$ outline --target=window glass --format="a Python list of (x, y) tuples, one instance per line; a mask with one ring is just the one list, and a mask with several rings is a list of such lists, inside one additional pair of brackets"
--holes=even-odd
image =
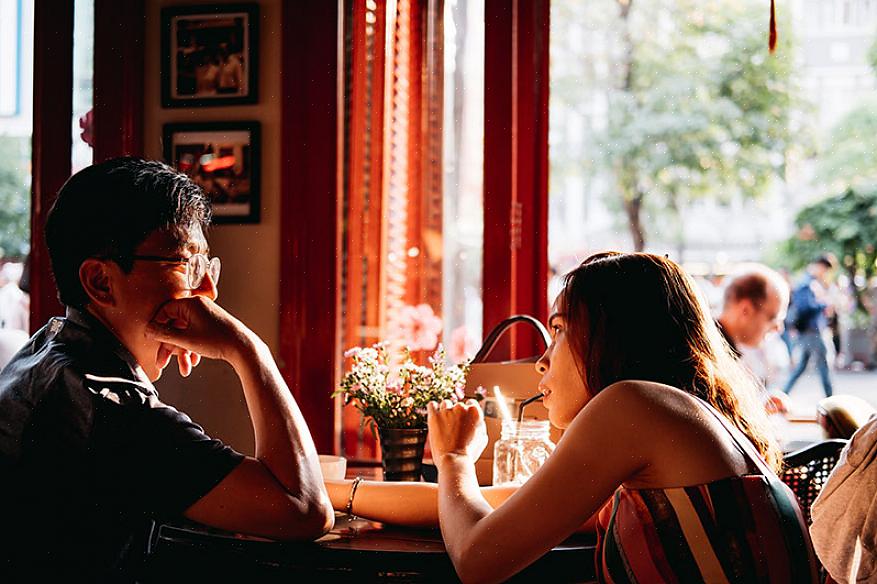
[[(668, 254), (699, 280), (716, 315), (721, 311), (723, 278), (745, 262), (759, 261), (784, 272), (794, 286), (806, 265), (817, 253), (832, 252), (842, 265), (831, 292), (837, 315), (833, 344), (838, 367), (873, 365), (874, 345), (867, 339), (857, 348), (856, 333), (874, 325), (873, 279), (875, 272), (874, 236), (877, 223), (865, 209), (877, 209), (875, 141), (877, 122), (877, 96), (875, 92), (877, 5), (873, 0), (801, 0), (777, 4), (778, 44), (775, 54), (768, 53), (768, 4), (754, 0), (551, 0), (550, 190), (549, 260), (553, 276), (549, 293), (556, 296), (562, 275), (591, 253), (608, 249)], [(768, 364), (768, 386), (780, 386), (788, 370)], [(789, 364), (793, 338), (785, 347), (785, 368)]]
[(444, 259), (443, 263), (444, 283), (443, 306), (445, 340), (452, 358), (458, 360), (465, 356), (471, 357), (480, 345), (482, 320), (483, 171), (484, 125), (484, 2), (472, 0), (447, 0), (445, 4), (444, 27), (444, 121), (443, 125), (444, 193)]
[(27, 282), (21, 280), (30, 244), (30, 222), (31, 152), (33, 84), (33, 0), (0, 2), (0, 367), (12, 356), (8, 349), (20, 346), (22, 337), (27, 340), (29, 303), (27, 294), (19, 286), (27, 287)]
[(94, 38), (94, 0), (75, 0), (74, 5), (73, 90), (72, 98), (73, 110), (72, 127), (71, 172), (75, 173), (83, 168), (92, 164), (93, 156), (92, 151), (93, 139), (92, 130)]

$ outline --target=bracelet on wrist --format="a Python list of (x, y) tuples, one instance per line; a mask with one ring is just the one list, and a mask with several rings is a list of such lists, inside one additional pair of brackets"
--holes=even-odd
[(357, 476), (357, 477), (353, 479), (346, 507), (345, 512), (348, 516), (355, 517), (353, 514), (353, 504), (356, 491), (359, 485), (363, 480), (361, 476)]

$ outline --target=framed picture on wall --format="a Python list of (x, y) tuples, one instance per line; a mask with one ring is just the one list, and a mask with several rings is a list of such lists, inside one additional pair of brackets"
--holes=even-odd
[(254, 4), (227, 5), (177, 6), (162, 9), (162, 101), (164, 107), (184, 107), (247, 104), (256, 103), (258, 98), (258, 5)]
[(174, 123), (164, 125), (164, 155), (167, 162), (193, 179), (207, 194), (212, 202), (214, 223), (259, 223), (260, 216), (260, 123), (253, 121), (240, 122), (190, 123)]

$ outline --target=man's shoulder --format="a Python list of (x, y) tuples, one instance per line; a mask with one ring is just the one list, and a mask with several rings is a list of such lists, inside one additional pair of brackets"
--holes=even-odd
[[(16, 416), (22, 416), (22, 409), (35, 410), (49, 398), (81, 408), (90, 407), (90, 396), (111, 392), (118, 397), (115, 401), (135, 399), (141, 402), (155, 390), (134, 377), (126, 363), (111, 350), (92, 340), (89, 335), (68, 319), (53, 319), (34, 335), (27, 344), (7, 365), (0, 374), (0, 404), (8, 405), (15, 402)], [(0, 407), (11, 415), (9, 407)]]

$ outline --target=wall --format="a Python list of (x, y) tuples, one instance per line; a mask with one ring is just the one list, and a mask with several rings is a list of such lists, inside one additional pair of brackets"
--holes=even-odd
[[(146, 0), (146, 13), (144, 137), (146, 157), (162, 158), (162, 124), (174, 122), (240, 121), (255, 120), (261, 122), (261, 222), (257, 225), (215, 225), (208, 235), (212, 254), (222, 258), (222, 268), (219, 303), (239, 318), (263, 338), (276, 355), (278, 346), (280, 205), (280, 153), (281, 81), (280, 76), (281, 0), (264, 0), (260, 2), (259, 45), (259, 104), (252, 105), (187, 109), (183, 108), (165, 109), (161, 107), (161, 7), (179, 4), (192, 5), (193, 1)], [(188, 414), (212, 436), (222, 439), (244, 453), (252, 454), (254, 450), (253, 433), (240, 385), (233, 370), (224, 363), (205, 361), (184, 381), (172, 364), (156, 384), (163, 399)]]

